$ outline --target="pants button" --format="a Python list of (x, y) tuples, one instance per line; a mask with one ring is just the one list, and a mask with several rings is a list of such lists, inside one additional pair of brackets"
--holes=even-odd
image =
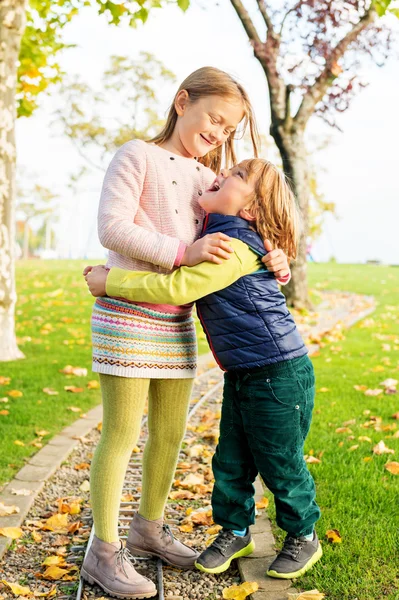
[(267, 381), (265, 382), (270, 383), (271, 380), (269, 378), (265, 380)]
[(300, 408), (298, 404), (297, 406), (296, 404), (295, 409), (299, 409)]

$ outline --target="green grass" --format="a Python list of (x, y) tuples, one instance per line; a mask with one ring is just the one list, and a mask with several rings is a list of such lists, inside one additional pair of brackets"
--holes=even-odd
[[(44, 444), (64, 427), (79, 418), (79, 414), (71, 411), (68, 407), (80, 407), (84, 413), (101, 402), (99, 389), (87, 390), (87, 382), (99, 378), (91, 372), (91, 345), (90, 322), (93, 299), (88, 292), (81, 273), (88, 261), (48, 261), (32, 260), (17, 262), (17, 284), (18, 298), (16, 320), (16, 328), (20, 348), (25, 354), (25, 360), (0, 363), (0, 376), (12, 378), (9, 385), (0, 385), (0, 398), (9, 398), (8, 403), (0, 402), (0, 411), (8, 409), (9, 415), (0, 415), (0, 486), (11, 479), (29, 456), (39, 450), (30, 444), (38, 439), (34, 432), (44, 429), (49, 432), (40, 442)], [(87, 368), (87, 377), (66, 376), (58, 371), (68, 365)], [(209, 350), (202, 330), (199, 339), (199, 353)], [(84, 387), (84, 391), (80, 393), (71, 393), (64, 390), (64, 386)], [(50, 396), (43, 392), (43, 388), (52, 388), (58, 391), (59, 395)], [(22, 392), (23, 396), (13, 398), (8, 395), (13, 389)], [(16, 445), (15, 441), (23, 442), (24, 446)]]
[[(322, 540), (329, 529), (338, 529), (342, 536), (342, 544), (329, 544), (323, 540), (324, 556), (310, 573), (297, 582), (296, 586), (305, 589), (319, 588), (331, 600), (399, 600), (398, 555), (399, 544), (398, 523), (399, 476), (393, 476), (383, 468), (388, 460), (399, 460), (399, 438), (390, 437), (394, 431), (381, 432), (360, 427), (369, 418), (362, 413), (366, 410), (383, 419), (384, 426), (395, 423), (391, 415), (399, 410), (399, 395), (369, 397), (354, 390), (353, 385), (363, 384), (375, 389), (387, 377), (399, 379), (398, 363), (399, 359), (399, 269), (385, 267), (313, 264), (309, 268), (310, 285), (316, 290), (329, 289), (346, 290), (375, 296), (378, 303), (377, 310), (364, 322), (347, 331), (343, 340), (329, 342), (314, 359), (318, 388), (329, 388), (328, 392), (317, 394), (314, 419), (305, 451), (323, 452), (321, 465), (309, 465), (317, 484), (318, 501), (322, 510), (322, 517), (316, 528)], [(26, 457), (38, 449), (28, 444), (35, 439), (35, 431), (43, 428), (50, 432), (43, 442), (80, 416), (68, 410), (69, 406), (81, 407), (84, 412), (100, 402), (99, 391), (86, 389), (87, 381), (97, 378), (90, 371), (91, 360), (90, 339), (90, 317), (92, 301), (79, 274), (85, 263), (81, 261), (30, 261), (19, 263), (17, 268), (19, 298), (18, 302), (17, 331), (21, 348), (26, 355), (26, 360), (0, 364), (0, 375), (11, 377), (10, 385), (0, 387), (0, 399), (13, 389), (24, 392), (22, 397), (9, 399), (9, 416), (0, 416), (0, 483), (8, 480), (23, 464)], [(68, 377), (58, 372), (67, 364), (88, 368), (87, 378)], [(374, 456), (370, 449), (382, 439), (395, 455)], [(356, 419), (356, 424), (350, 426), (354, 440), (348, 439), (349, 434), (338, 434), (334, 430), (350, 419)], [(64, 391), (65, 384), (86, 387), (83, 393), (71, 394)], [(52, 387), (60, 392), (58, 396), (48, 396), (41, 391), (45, 387)], [(358, 436), (370, 436), (372, 443), (357, 441)], [(358, 442), (359, 448), (350, 453), (349, 448)], [(14, 444), (15, 439), (27, 444), (22, 447)], [(278, 539), (282, 540), (283, 534), (277, 530)], [(7, 404), (1, 403), (0, 410), (7, 408)], [(364, 462), (365, 457), (372, 457), (372, 461)], [(207, 348), (202, 337), (202, 350)], [(372, 370), (379, 366), (385, 370)], [(55, 296), (48, 295), (58, 290)]]
[[(394, 431), (379, 431), (360, 427), (370, 418), (363, 412), (369, 410), (371, 415), (382, 417), (383, 426), (397, 423), (390, 415), (399, 411), (399, 395), (366, 396), (354, 389), (354, 385), (366, 385), (372, 389), (380, 388), (380, 383), (387, 378), (399, 379), (399, 268), (322, 264), (310, 266), (309, 284), (319, 289), (340, 289), (374, 296), (378, 303), (377, 310), (365, 320), (344, 333), (345, 339), (328, 343), (313, 360), (316, 369), (317, 389), (328, 388), (328, 392), (317, 394), (312, 428), (305, 447), (307, 453), (312, 450), (316, 456), (322, 451), (321, 464), (309, 465), (317, 485), (317, 498), (323, 514), (317, 525), (318, 534), (322, 540), (324, 555), (319, 563), (304, 577), (296, 583), (298, 588), (310, 590), (316, 588), (326, 594), (329, 600), (399, 600), (398, 552), (399, 548), (399, 476), (392, 475), (384, 468), (385, 462), (399, 460), (399, 438), (392, 438)], [(342, 536), (342, 544), (330, 544), (325, 541), (325, 532), (331, 529), (338, 529)], [(371, 450), (381, 440), (396, 453), (375, 456)], [(339, 434), (334, 431), (345, 422), (356, 418), (356, 424), (349, 426), (353, 433)], [(373, 443), (357, 441), (358, 436), (369, 436)], [(285, 535), (276, 528), (277, 537), (280, 543)], [(348, 449), (357, 443), (360, 447), (352, 452)], [(274, 510), (273, 504), (269, 512), (273, 518)], [(368, 463), (362, 459), (372, 457)]]

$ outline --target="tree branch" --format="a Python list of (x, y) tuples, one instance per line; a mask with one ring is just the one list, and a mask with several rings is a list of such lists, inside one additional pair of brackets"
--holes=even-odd
[(272, 21), (268, 12), (265, 0), (257, 0), (258, 7), (261, 14), (265, 23), (269, 33), (273, 35), (275, 34)]
[(241, 1), (242, 0), (230, 0), (230, 1), (236, 12), (249, 38), (253, 43), (258, 45), (262, 44), (262, 40), (261, 40), (255, 27), (247, 11)]
[(326, 64), (323, 70), (316, 79), (314, 83), (305, 94), (303, 98), (300, 106), (294, 119), (297, 124), (303, 127), (314, 112), (316, 105), (321, 101), (327, 90), (339, 74), (337, 63), (339, 59), (343, 56), (349, 45), (357, 39), (361, 32), (367, 28), (375, 19), (377, 14), (372, 4), (367, 12), (361, 18), (336, 46), (332, 50), (329, 57), (326, 60)]

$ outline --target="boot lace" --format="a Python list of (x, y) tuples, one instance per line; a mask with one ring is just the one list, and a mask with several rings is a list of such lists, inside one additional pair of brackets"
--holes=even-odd
[(169, 541), (166, 543), (173, 543), (174, 541), (174, 536), (171, 528), (168, 524), (164, 524), (163, 523), (162, 528), (161, 538), (168, 537), (169, 537)]
[(227, 529), (221, 531), (216, 539), (211, 546), (219, 550), (223, 553), (231, 544), (236, 538), (236, 537), (232, 531)]
[(305, 540), (291, 536), (287, 536), (284, 542), (283, 547), (280, 553), (280, 557), (282, 554), (291, 558), (297, 559), (297, 558), (303, 547), (307, 540)]
[(128, 575), (125, 569), (125, 567), (126, 561), (132, 565), (133, 566), (138, 563), (137, 562), (134, 557), (131, 553), (128, 548), (124, 547), (121, 542), (121, 546), (119, 550), (117, 551), (116, 556), (116, 565), (121, 567), (122, 570), (125, 576), (128, 578)]

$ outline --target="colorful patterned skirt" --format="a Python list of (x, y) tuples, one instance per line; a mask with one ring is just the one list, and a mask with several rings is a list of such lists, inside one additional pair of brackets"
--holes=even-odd
[(141, 306), (106, 297), (97, 298), (93, 308), (92, 321), (93, 371), (95, 372), (125, 377), (150, 378), (194, 378), (196, 373), (197, 349), (196, 332), (191, 310), (182, 314), (163, 313)]

